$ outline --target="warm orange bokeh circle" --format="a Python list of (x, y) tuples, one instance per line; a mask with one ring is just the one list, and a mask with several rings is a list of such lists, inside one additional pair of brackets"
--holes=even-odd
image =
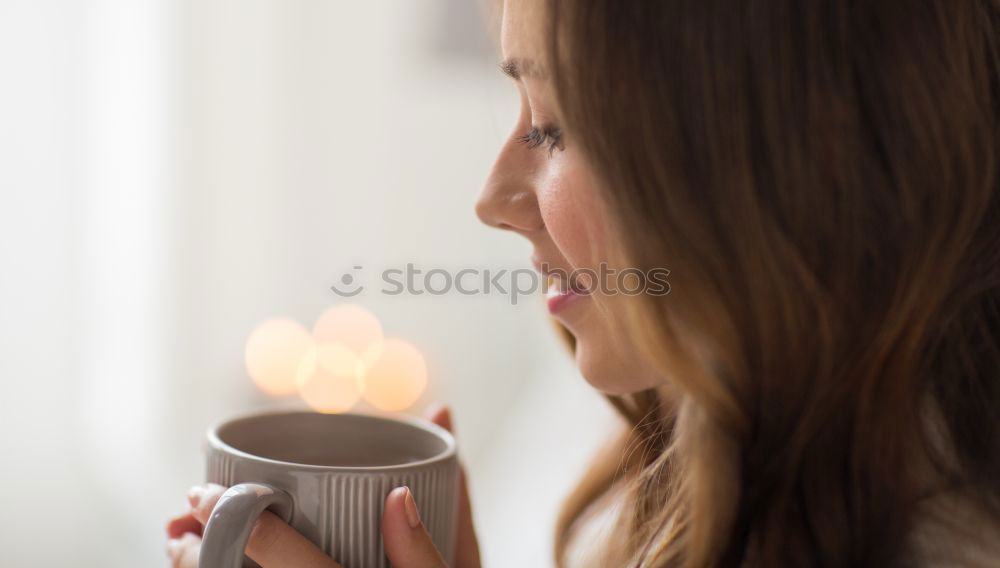
[(423, 356), (415, 346), (401, 339), (383, 337), (382, 326), (376, 317), (363, 307), (353, 304), (340, 304), (325, 311), (317, 320), (311, 334), (305, 327), (290, 319), (279, 318), (266, 321), (255, 328), (246, 344), (246, 365), (253, 382), (269, 396), (285, 396), (297, 393), (308, 405), (319, 412), (335, 413), (348, 412), (361, 398), (382, 411), (402, 411), (412, 406), (424, 392), (428, 381), (427, 367)]

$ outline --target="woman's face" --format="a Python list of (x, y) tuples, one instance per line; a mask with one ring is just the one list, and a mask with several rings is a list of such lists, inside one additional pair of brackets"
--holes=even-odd
[(548, 309), (575, 337), (577, 362), (583, 375), (594, 386), (607, 394), (627, 394), (657, 385), (660, 381), (638, 361), (638, 357), (628, 349), (628, 338), (621, 335), (622, 323), (596, 304), (595, 295), (583, 293), (581, 283), (573, 278), (561, 277), (583, 269), (590, 269), (599, 274), (607, 253), (605, 222), (592, 171), (570, 136), (565, 134), (555, 95), (542, 64), (547, 43), (543, 2), (536, 0), (505, 0), (502, 28), (503, 69), (512, 78), (520, 94), (521, 110), (513, 132), (502, 148), (477, 205), (477, 214), (488, 225), (517, 233), (529, 240), (534, 248), (532, 263), (549, 278)]

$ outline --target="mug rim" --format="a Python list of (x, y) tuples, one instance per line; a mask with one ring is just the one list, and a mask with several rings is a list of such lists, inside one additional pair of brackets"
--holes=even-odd
[[(267, 410), (244, 413), (217, 420), (207, 428), (207, 442), (210, 447), (239, 458), (265, 464), (302, 470), (330, 472), (363, 473), (388, 472), (413, 469), (445, 462), (455, 457), (458, 448), (454, 436), (446, 429), (425, 419), (406, 415), (389, 417), (358, 413), (343, 413), (329, 414), (302, 409), (304, 410)], [(428, 458), (399, 464), (372, 466), (333, 466), (301, 463), (275, 459), (249, 453), (226, 442), (219, 436), (219, 430), (226, 426), (240, 421), (266, 417), (290, 416), (293, 415), (309, 415), (351, 417), (374, 420), (393, 422), (423, 431), (436, 437), (445, 443), (444, 450)]]

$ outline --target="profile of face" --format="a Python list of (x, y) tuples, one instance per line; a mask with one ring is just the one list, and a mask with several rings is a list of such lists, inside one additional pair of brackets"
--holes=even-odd
[(521, 99), (521, 109), (513, 132), (503, 145), (477, 204), (477, 214), (486, 225), (517, 233), (530, 241), (534, 248), (532, 263), (549, 278), (548, 310), (576, 339), (575, 357), (583, 376), (596, 388), (608, 394), (622, 395), (655, 386), (662, 381), (642, 364), (634, 352), (630, 352), (623, 324), (615, 318), (616, 311), (600, 309), (593, 294), (586, 294), (578, 283), (564, 276), (589, 269), (597, 273), (608, 249), (606, 223), (593, 172), (586, 159), (565, 133), (556, 95), (543, 65), (546, 42), (544, 3), (536, 0), (505, 0), (501, 36), (503, 58), (502, 69), (516, 84)]

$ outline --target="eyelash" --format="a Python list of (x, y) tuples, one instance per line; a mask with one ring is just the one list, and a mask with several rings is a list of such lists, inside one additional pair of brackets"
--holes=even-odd
[(517, 141), (526, 145), (529, 149), (533, 149), (544, 144), (548, 144), (549, 155), (551, 156), (555, 149), (564, 150), (564, 145), (562, 139), (562, 133), (559, 128), (551, 127), (541, 128), (533, 127), (528, 133), (517, 137)]

